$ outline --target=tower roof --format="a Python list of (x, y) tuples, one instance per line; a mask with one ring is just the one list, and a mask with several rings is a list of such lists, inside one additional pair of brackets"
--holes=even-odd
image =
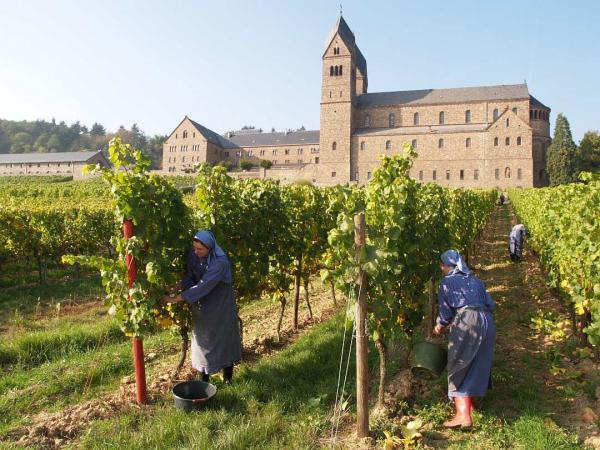
[(350, 50), (354, 52), (355, 62), (358, 68), (365, 77), (367, 74), (367, 66), (365, 58), (355, 42), (355, 36), (341, 14), (326, 40), (324, 52), (326, 52), (336, 34), (338, 34), (344, 43)]

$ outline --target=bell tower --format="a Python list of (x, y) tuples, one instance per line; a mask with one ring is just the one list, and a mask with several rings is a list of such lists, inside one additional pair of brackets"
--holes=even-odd
[[(355, 43), (355, 37), (341, 14), (327, 39), (325, 50), (322, 57), (322, 76), (320, 118), (320, 162), (322, 166), (319, 171), (323, 180), (329, 184), (337, 184), (352, 181), (351, 166), (351, 137), (353, 132), (354, 114), (357, 95), (366, 91), (366, 62)], [(357, 75), (360, 76), (360, 86), (357, 86)]]

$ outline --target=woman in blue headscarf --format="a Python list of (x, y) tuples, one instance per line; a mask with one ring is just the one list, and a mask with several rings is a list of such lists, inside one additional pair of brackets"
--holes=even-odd
[(200, 372), (203, 381), (209, 381), (209, 375), (223, 369), (224, 382), (231, 383), (233, 372), (233, 365), (241, 359), (242, 352), (237, 310), (232, 283), (231, 265), (225, 253), (217, 243), (212, 231), (200, 230), (193, 237), (192, 248), (188, 256), (186, 267), (186, 275), (180, 283), (181, 294), (173, 298), (166, 296), (167, 302), (187, 302), (190, 306), (193, 323), (192, 341), (191, 346), (192, 366)]
[(444, 275), (439, 287), (438, 297), (439, 305), (439, 313), (434, 331), (438, 335), (447, 327), (451, 326), (448, 341), (448, 396), (454, 400), (456, 412), (454, 418), (444, 423), (445, 428), (468, 427), (472, 425), (472, 397), (483, 397), (491, 385), (491, 370), (496, 331), (493, 315), (495, 304), (481, 280), (472, 274), (459, 253), (454, 250), (448, 250), (441, 255), (441, 269)]

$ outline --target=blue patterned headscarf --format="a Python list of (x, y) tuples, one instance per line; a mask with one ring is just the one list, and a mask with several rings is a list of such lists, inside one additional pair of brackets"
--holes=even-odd
[(207, 230), (199, 230), (194, 236), (194, 238), (202, 243), (205, 247), (209, 249), (209, 254), (207, 260), (207, 264), (210, 265), (212, 258), (220, 256), (225, 256), (225, 254), (221, 247), (216, 243), (216, 239), (214, 235), (211, 231)]
[(464, 261), (459, 253), (455, 250), (448, 250), (441, 255), (441, 260), (445, 265), (450, 267), (454, 267), (454, 270), (449, 274), (463, 273), (461, 274), (467, 275), (471, 272)]

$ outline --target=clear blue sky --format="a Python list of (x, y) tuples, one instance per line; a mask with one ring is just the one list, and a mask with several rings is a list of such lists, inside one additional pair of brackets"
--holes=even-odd
[[(16, 120), (52, 119), (69, 123), (79, 120), (89, 126), (96, 120), (110, 130), (136, 123), (148, 134), (169, 134), (185, 114), (219, 133), (251, 124), (267, 130), (319, 126), (320, 63), (325, 40), (339, 13), (339, 1), (314, 0), (216, 1), (116, 1), (32, 0), (16, 2), (0, 0), (0, 118)], [(521, 0), (487, 1), (343, 1), (344, 14), (368, 63), (369, 92), (519, 83), (526, 79), (531, 93), (552, 109), (552, 121), (560, 111), (569, 118), (576, 141), (589, 129), (600, 129), (600, 1)]]

